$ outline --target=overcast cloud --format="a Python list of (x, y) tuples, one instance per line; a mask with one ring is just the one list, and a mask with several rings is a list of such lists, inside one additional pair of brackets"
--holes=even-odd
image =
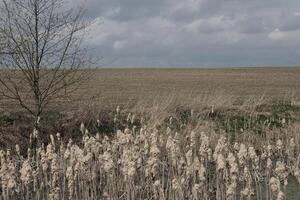
[(300, 0), (294, 0), (71, 0), (73, 5), (85, 5), (88, 19), (93, 22), (90, 28), (90, 35), (87, 39), (88, 44), (93, 48), (93, 54), (103, 57), (103, 65), (121, 67), (171, 67), (248, 66), (263, 66), (300, 65)]

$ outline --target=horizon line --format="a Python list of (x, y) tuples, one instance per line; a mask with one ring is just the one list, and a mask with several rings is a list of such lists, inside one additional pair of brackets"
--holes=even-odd
[(188, 67), (180, 66), (98, 66), (93, 68), (98, 69), (253, 69), (251, 68), (255, 69), (276, 68), (276, 69), (281, 68), (300, 68), (300, 65), (290, 65), (284, 66), (286, 65), (278, 66), (264, 65), (266, 66), (261, 65), (263, 66), (186, 66)]

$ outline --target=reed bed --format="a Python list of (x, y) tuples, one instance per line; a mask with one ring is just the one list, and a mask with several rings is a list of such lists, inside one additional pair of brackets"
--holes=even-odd
[[(21, 155), (18, 144), (14, 150), (0, 151), (0, 192), (2, 200), (15, 199), (115, 199), (191, 199), (195, 200), (210, 199), (222, 200), (247, 199), (274, 199), (281, 200), (288, 199), (288, 188), (291, 181), (296, 182), (298, 188), (300, 183), (300, 154), (299, 137), (296, 132), (280, 134), (270, 133), (272, 139), (257, 135), (252, 140), (239, 137), (234, 141), (230, 141), (226, 133), (216, 133), (199, 128), (188, 132), (182, 132), (172, 129), (172, 118), (168, 120), (169, 126), (164, 129), (158, 129), (142, 120), (139, 128), (133, 125), (134, 115), (128, 115), (128, 127), (121, 131), (116, 127), (115, 134), (109, 137), (97, 133), (92, 135), (82, 122), (80, 129), (83, 140), (79, 143), (75, 143), (70, 139), (68, 143), (64, 143), (59, 133), (51, 135), (49, 145), (39, 144), (39, 134), (36, 130), (32, 133), (28, 150), (26, 155)], [(114, 120), (117, 124), (117, 114)], [(118, 107), (117, 113), (121, 112)]]

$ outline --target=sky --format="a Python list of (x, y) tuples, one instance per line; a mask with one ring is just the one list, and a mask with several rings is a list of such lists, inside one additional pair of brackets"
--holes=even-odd
[(112, 67), (232, 67), (271, 66), (291, 66), (300, 65), (300, 0), (295, 0), (71, 0), (70, 6), (84, 5), (86, 9), (86, 18), (92, 22), (88, 30), (88, 36), (85, 41), (91, 49), (91, 54), (102, 58), (101, 65)]

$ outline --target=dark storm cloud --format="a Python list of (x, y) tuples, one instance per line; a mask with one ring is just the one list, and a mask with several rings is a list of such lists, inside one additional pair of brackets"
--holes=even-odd
[(87, 17), (93, 22), (90, 28), (90, 36), (87, 41), (94, 49), (92, 53), (104, 57), (104, 65), (117, 66), (225, 66), (280, 65), (299, 65), (300, 43), (300, 1), (296, 0), (204, 0), (72, 0), (71, 5), (84, 5), (87, 10)]

